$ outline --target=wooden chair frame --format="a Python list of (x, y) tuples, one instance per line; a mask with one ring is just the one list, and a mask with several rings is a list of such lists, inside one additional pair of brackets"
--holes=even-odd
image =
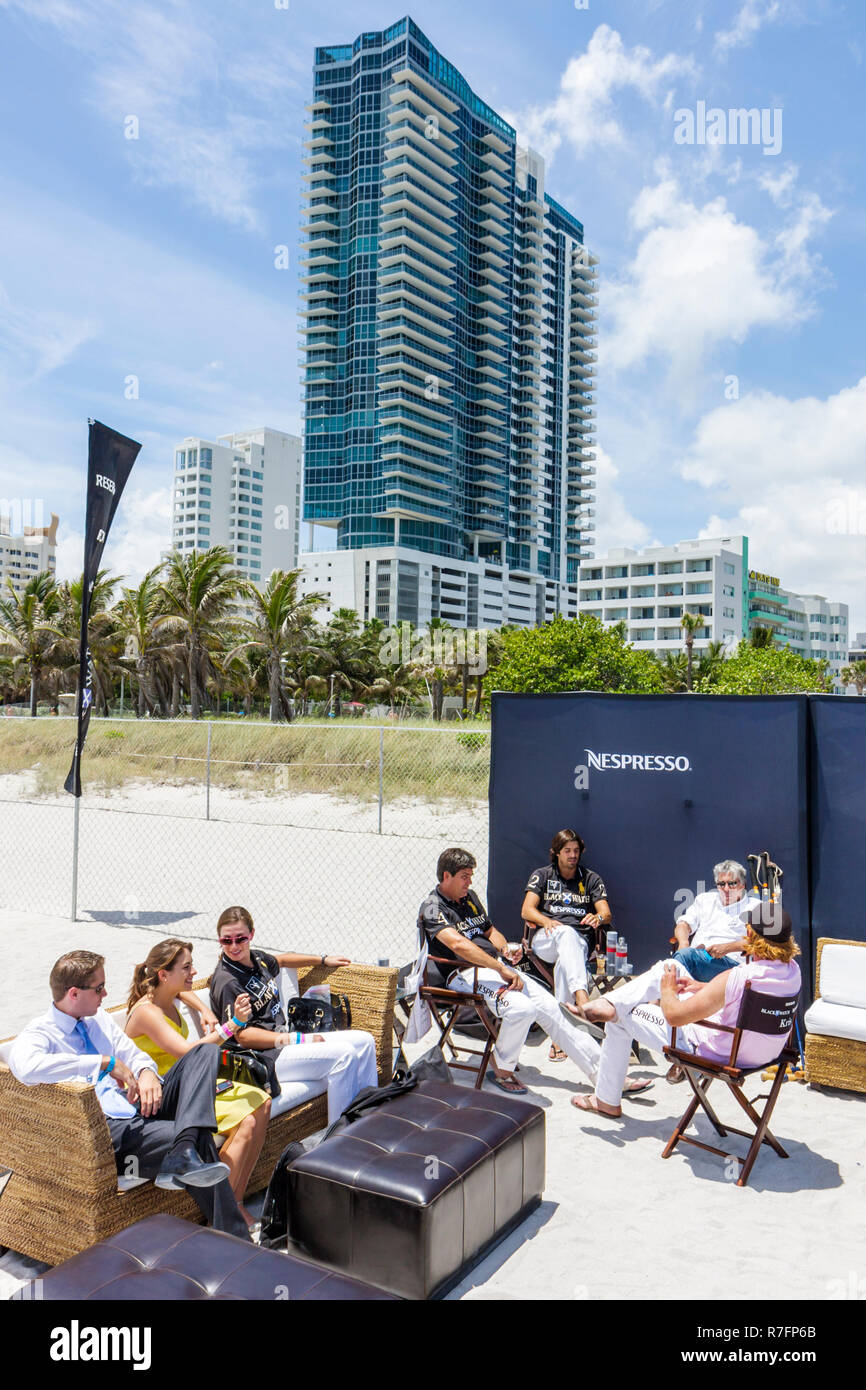
[[(480, 1090), (498, 1034), (500, 1022), (489, 1011), (486, 998), (478, 989), (478, 966), (473, 966), (473, 991), (465, 992), (427, 984), (425, 967), (424, 981), (419, 987), (417, 996), (427, 1002), (440, 1033), (439, 1046), (444, 1050), (448, 1046), (453, 1059), (448, 1062), (449, 1067), (477, 1073), (475, 1088)], [(461, 1007), (470, 1007), (475, 1011), (486, 1032), (486, 1040), (482, 1050), (462, 1044), (458, 1049), (451, 1036)], [(428, 963), (448, 967), (452, 972), (455, 967), (454, 960), (428, 956)], [(460, 1052), (481, 1058), (477, 1065), (459, 1060)], [(442, 1014), (450, 1010), (447, 1021)]]
[[(782, 1158), (788, 1158), (788, 1154), (768, 1128), (788, 1064), (799, 1059), (799, 1052), (793, 1044), (798, 1000), (759, 993), (746, 983), (736, 1026), (721, 1025), (713, 1021), (699, 1020), (700, 1024), (732, 1035), (731, 1053), (727, 1065), (676, 1048), (676, 1027), (672, 1031), (671, 1043), (664, 1047), (664, 1056), (683, 1069), (693, 1093), (692, 1099), (663, 1150), (662, 1158), (670, 1157), (679, 1143), (687, 1143), (725, 1158), (735, 1158), (741, 1169), (736, 1185), (744, 1188), (763, 1144), (767, 1144)], [(744, 1020), (761, 1005), (759, 1001), (766, 1001), (778, 1007), (784, 1003), (786, 1015), (790, 1014), (791, 1023), (775, 1059), (753, 1067), (737, 1067), (737, 1060), (743, 1032), (747, 1030)], [(728, 1150), (712, 1146), (685, 1133), (699, 1108), (704, 1111), (720, 1137), (733, 1133), (752, 1140), (745, 1160)], [(745, 1130), (721, 1122), (708, 1099), (709, 1088), (715, 1080), (723, 1081), (752, 1124), (753, 1130)], [(742, 1092), (742, 1086), (747, 1077), (772, 1065), (774, 1061), (779, 1063), (767, 1097), (754, 1097), (765, 1100), (760, 1114)], [(774, 1029), (755, 1029), (753, 1020), (749, 1018), (750, 1031), (770, 1032)]]

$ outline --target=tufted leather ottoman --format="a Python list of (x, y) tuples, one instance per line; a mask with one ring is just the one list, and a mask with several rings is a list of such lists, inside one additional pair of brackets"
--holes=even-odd
[[(37, 1296), (42, 1300), (177, 1301), (208, 1299), (317, 1301), (330, 1300), (381, 1300), (387, 1293), (312, 1265), (306, 1261), (254, 1246), (238, 1238), (164, 1214), (149, 1217), (76, 1255), (40, 1276)], [(26, 1301), (34, 1296), (30, 1284), (17, 1291), (13, 1298)]]
[(520, 1100), (438, 1082), (428, 1082), (360, 1120), (299, 1159), (289, 1169), (289, 1247), (315, 1261), (396, 1294), (413, 1299), (440, 1297), (540, 1202), (545, 1178), (545, 1125), (543, 1109)]

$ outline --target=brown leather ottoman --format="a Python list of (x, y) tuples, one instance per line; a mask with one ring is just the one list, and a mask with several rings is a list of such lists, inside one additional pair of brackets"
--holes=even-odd
[(520, 1100), (439, 1082), (427, 1082), (355, 1123), (294, 1162), (289, 1170), (289, 1248), (314, 1261), (405, 1298), (439, 1298), (540, 1203), (545, 1177), (545, 1122), (543, 1109)]
[[(257, 1247), (235, 1237), (161, 1213), (145, 1219), (46, 1271), (35, 1283), (41, 1300), (155, 1301), (182, 1301), (206, 1299), (317, 1301), (332, 1300), (381, 1300), (390, 1296), (379, 1289), (330, 1272), (301, 1259)], [(15, 1292), (13, 1299), (25, 1301), (35, 1297), (31, 1284)]]

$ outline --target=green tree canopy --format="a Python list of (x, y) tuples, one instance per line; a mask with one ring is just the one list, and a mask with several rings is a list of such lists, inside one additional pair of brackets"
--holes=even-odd
[(637, 651), (626, 642), (624, 624), (606, 627), (594, 616), (583, 614), (571, 621), (559, 616), (541, 628), (513, 628), (501, 636), (501, 658), (484, 679), (486, 694), (499, 690), (527, 693), (548, 693), (573, 690), (584, 690), (631, 693), (655, 693), (664, 689), (658, 663), (650, 653)]
[(805, 658), (787, 648), (757, 647), (747, 640), (742, 640), (736, 654), (720, 665), (717, 671), (700, 685), (702, 690), (718, 694), (745, 694), (822, 693), (831, 688), (831, 682), (827, 679), (827, 661)]

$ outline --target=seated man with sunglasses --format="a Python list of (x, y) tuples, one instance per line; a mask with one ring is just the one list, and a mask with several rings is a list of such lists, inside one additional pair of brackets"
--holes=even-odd
[(674, 932), (678, 947), (673, 959), (683, 965), (692, 978), (702, 983), (708, 982), (721, 973), (743, 963), (743, 954), (747, 940), (747, 921), (750, 910), (755, 906), (755, 899), (748, 896), (746, 888), (746, 869), (736, 861), (727, 858), (714, 866), (715, 891), (698, 894), (690, 906), (676, 922)]
[(211, 1042), (192, 1049), (175, 1063), (160, 1081), (153, 1059), (137, 1047), (112, 1016), (100, 1007), (106, 992), (104, 958), (89, 950), (74, 950), (61, 957), (51, 970), (50, 985), (53, 1002), (47, 1013), (27, 1024), (10, 1048), (9, 1068), (18, 1081), (26, 1086), (80, 1079), (93, 1084), (107, 1121), (120, 1173), (153, 1179), (158, 1187), (188, 1190), (211, 1226), (249, 1240), (248, 1232), (228, 1180), (229, 1168), (218, 1160), (212, 1137), (217, 1127), (214, 1104), (221, 1049)]

